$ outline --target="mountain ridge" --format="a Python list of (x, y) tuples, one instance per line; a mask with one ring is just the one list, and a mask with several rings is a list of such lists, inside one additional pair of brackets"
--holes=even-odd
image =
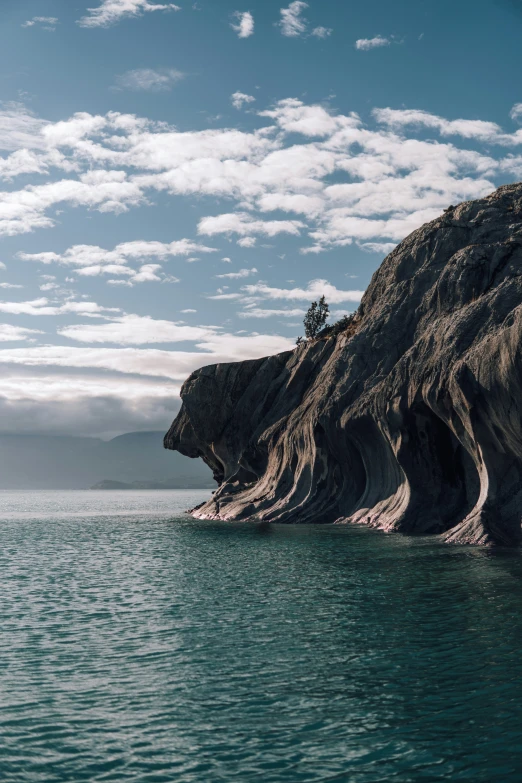
[(177, 479), (182, 485), (184, 478), (188, 487), (208, 487), (213, 475), (203, 463), (190, 463), (180, 455), (172, 462), (162, 448), (163, 433), (154, 431), (120, 434), (108, 441), (79, 436), (0, 433), (0, 489), (86, 489), (110, 476), (112, 480), (128, 483), (144, 480), (160, 483)]

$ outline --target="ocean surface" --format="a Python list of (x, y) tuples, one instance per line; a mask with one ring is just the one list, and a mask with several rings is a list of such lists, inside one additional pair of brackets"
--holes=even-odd
[(476, 783), (519, 783), (522, 779), (522, 555), (518, 552), (440, 545), (428, 539), (390, 536), (360, 527), (286, 527), (192, 521), (182, 512), (208, 496), (208, 491), (88, 492), (0, 492), (0, 782), (7, 783), (105, 782), (254, 783), (472, 781)]

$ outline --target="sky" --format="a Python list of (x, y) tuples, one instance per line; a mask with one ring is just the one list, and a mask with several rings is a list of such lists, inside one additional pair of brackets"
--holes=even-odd
[(179, 389), (190, 373), (204, 365), (259, 357), (293, 348), (309, 303), (325, 293), (334, 320), (355, 310), (375, 270), (400, 240), (452, 204), (486, 195), (501, 184), (522, 180), (521, 0), (364, 0), (293, 0), (176, 0), (1, 0), (0, 17), (0, 431), (110, 437), (127, 431), (167, 429), (180, 406)]

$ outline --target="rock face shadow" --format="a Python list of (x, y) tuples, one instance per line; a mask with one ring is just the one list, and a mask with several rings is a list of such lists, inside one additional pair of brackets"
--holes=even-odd
[(193, 512), (196, 517), (271, 522), (306, 523), (358, 522), (393, 531), (440, 535), (446, 542), (511, 545), (520, 544), (522, 512), (522, 361), (520, 355), (522, 331), (522, 184), (501, 187), (489, 197), (450, 208), (441, 217), (412, 233), (386, 258), (374, 276), (349, 330), (302, 344), (293, 351), (257, 360), (205, 367), (191, 375), (182, 388), (183, 407), (165, 438), (165, 446), (193, 458), (200, 457), (210, 466), (219, 485), (211, 500)]

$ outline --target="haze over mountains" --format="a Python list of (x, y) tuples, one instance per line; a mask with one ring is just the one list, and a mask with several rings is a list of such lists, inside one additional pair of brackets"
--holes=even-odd
[(0, 489), (85, 489), (105, 480), (129, 483), (142, 481), (169, 482), (169, 486), (182, 488), (215, 487), (211, 472), (201, 460), (191, 460), (179, 454), (165, 451), (163, 447), (163, 432), (135, 432), (119, 436), (109, 441), (84, 437), (13, 434), (0, 434)]

